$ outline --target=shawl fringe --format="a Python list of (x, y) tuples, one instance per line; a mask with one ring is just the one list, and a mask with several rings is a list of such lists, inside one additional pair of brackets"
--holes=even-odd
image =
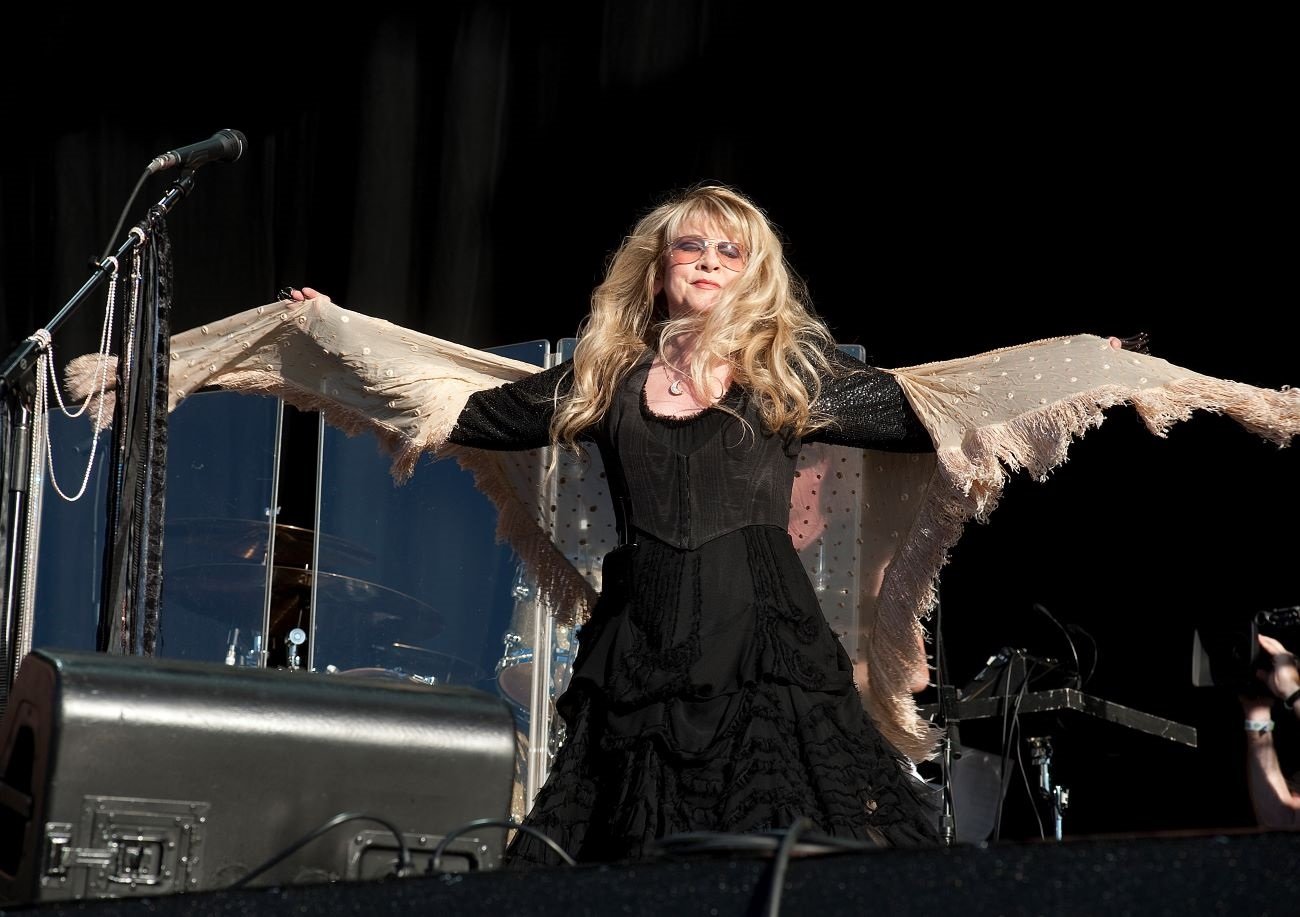
[(934, 759), (943, 731), (919, 714), (914, 696), (907, 687), (912, 673), (925, 661), (913, 638), (937, 602), (937, 579), (965, 525), (972, 520), (987, 522), (1012, 474), (1023, 470), (1041, 483), (1066, 460), (1069, 444), (1103, 423), (1107, 409), (1131, 404), (1150, 433), (1165, 438), (1173, 424), (1190, 419), (1197, 410), (1229, 416), (1246, 429), (1284, 448), (1300, 433), (1300, 389), (1269, 390), (1195, 374), (1161, 388), (1136, 391), (1120, 386), (1103, 386), (1018, 416), (1007, 422), (968, 431), (960, 448), (938, 452), (938, 470), (926, 504), (887, 572), (867, 649), (869, 678), (863, 692), (866, 707), (887, 738), (914, 761)]

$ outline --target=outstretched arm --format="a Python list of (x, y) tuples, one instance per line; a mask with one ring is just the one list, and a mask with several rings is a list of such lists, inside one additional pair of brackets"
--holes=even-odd
[[(565, 368), (557, 367), (515, 381), (473, 392), (455, 419), (455, 424), (445, 439), (450, 444), (490, 450), (520, 450), (545, 447), (549, 442), (549, 424), (556, 405), (567, 389), (571, 377)], [(299, 302), (322, 297), (321, 293), (310, 287), (288, 288), (285, 292), (290, 299)]]
[[(1240, 700), (1246, 717), (1247, 777), (1251, 801), (1258, 823), (1265, 828), (1288, 829), (1300, 826), (1300, 797), (1290, 785), (1282, 769), (1274, 740), (1272, 713), (1274, 702), (1267, 698), (1244, 697)], [(1260, 646), (1271, 662), (1271, 668), (1257, 673), (1274, 697), (1282, 701), (1292, 697), (1292, 707), (1282, 712), (1284, 716), (1295, 716), (1300, 699), (1295, 696), (1300, 690), (1300, 673), (1297, 669), (1296, 658), (1283, 644), (1271, 637), (1259, 635)]]
[(832, 367), (832, 375), (821, 380), (821, 389), (813, 405), (815, 411), (830, 418), (830, 424), (812, 432), (805, 438), (807, 442), (902, 452), (926, 452), (934, 450), (931, 438), (894, 375), (860, 361), (835, 349), (829, 355)]
[[(372, 432), (394, 456), (393, 475), (401, 481), (408, 477), (422, 453), (441, 448), (472, 394), (538, 374), (537, 367), (429, 336), (338, 306), (311, 288), (288, 291), (278, 300), (172, 336), (169, 378), (169, 408), (174, 408), (189, 395), (209, 386), (279, 397), (301, 410), (319, 411), (328, 423), (348, 433)], [(97, 354), (71, 360), (67, 368), (68, 389), (74, 398), (92, 397), (100, 376)]]

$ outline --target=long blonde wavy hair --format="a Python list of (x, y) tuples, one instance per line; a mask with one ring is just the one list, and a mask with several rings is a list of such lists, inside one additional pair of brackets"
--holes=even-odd
[[(741, 192), (723, 185), (707, 184), (676, 193), (641, 218), (611, 258), (603, 282), (593, 290), (590, 312), (582, 324), (572, 363), (573, 383), (569, 398), (560, 402), (549, 429), (554, 443), (575, 450), (579, 433), (597, 423), (610, 407), (619, 382), (648, 349), (664, 350), (664, 344), (679, 334), (694, 338), (689, 367), (676, 367), (689, 375), (697, 391), (709, 391), (711, 366), (729, 364), (732, 379), (753, 393), (764, 427), (770, 431), (787, 430), (801, 435), (827, 422), (814, 413), (819, 371), (830, 371), (826, 354), (834, 344), (828, 328), (813, 312), (804, 285), (785, 261), (781, 240), (764, 212)], [(693, 220), (714, 225), (745, 247), (748, 257), (741, 274), (726, 287), (718, 302), (709, 310), (670, 321), (660, 288), (667, 265), (667, 249), (682, 225)]]

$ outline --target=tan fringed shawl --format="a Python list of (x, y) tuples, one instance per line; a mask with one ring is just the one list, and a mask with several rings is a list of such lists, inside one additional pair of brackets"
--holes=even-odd
[[(887, 737), (914, 761), (933, 757), (939, 735), (935, 726), (919, 716), (909, 684), (924, 661), (922, 622), (933, 607), (938, 575), (966, 523), (989, 518), (1010, 475), (1023, 469), (1039, 481), (1064, 460), (1071, 440), (1100, 425), (1106, 408), (1129, 403), (1157, 437), (1197, 410), (1226, 414), (1253, 432), (1283, 447), (1300, 431), (1300, 390), (1270, 390), (1205, 376), (1148, 355), (1114, 349), (1104, 337), (1078, 335), (1048, 339), (960, 359), (892, 370), (934, 441), (936, 453), (918, 456), (816, 445), (804, 449), (792, 498), (791, 535), (810, 572), (828, 618), (854, 659), (865, 706)], [(349, 433), (372, 431), (394, 456), (392, 471), (399, 482), (409, 477), (423, 451), (455, 456), (499, 510), (498, 534), (517, 550), (560, 620), (583, 621), (599, 591), (599, 561), (614, 544), (613, 519), (597, 456), (563, 462), (549, 481), (540, 479), (537, 454), (490, 452), (443, 445), (470, 393), (524, 377), (538, 368), (411, 331), (319, 299), (272, 303), (172, 336), (170, 407), (207, 385), (277, 396), (300, 409), (320, 411), (326, 421)], [(71, 361), (67, 372), (73, 397), (87, 398), (96, 378), (94, 354)]]

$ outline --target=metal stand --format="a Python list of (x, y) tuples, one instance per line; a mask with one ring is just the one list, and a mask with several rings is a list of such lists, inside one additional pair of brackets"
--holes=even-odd
[[(28, 552), (28, 523), (32, 501), (29, 457), (40, 455), (45, 442), (31, 443), (35, 386), (42, 381), (35, 378), (37, 359), (46, 342), (135, 249), (145, 244), (151, 227), (193, 189), (193, 171), (186, 171), (151, 209), (146, 220), (132, 228), (115, 253), (98, 262), (91, 275), (52, 319), (0, 362), (0, 424), (4, 435), (0, 487), (4, 512), (3, 531), (5, 564), (2, 604), (4, 619), (0, 623), (0, 710), (7, 704), (10, 689), (31, 637), (32, 610), (24, 599), (36, 573), (25, 560)], [(130, 393), (119, 391), (119, 404)]]
[[(1001, 694), (957, 701), (952, 710), (942, 711), (942, 715), (951, 723), (1005, 716), (1013, 708), (1016, 716), (1053, 712), (1075, 712), (1088, 718), (1108, 722), (1127, 729), (1176, 742), (1194, 748), (1197, 744), (1197, 733), (1195, 728), (1133, 709), (1083, 692), (1075, 688), (1059, 688), (1048, 690)], [(1026, 739), (1039, 771), (1039, 794), (1045, 798), (1053, 816), (1055, 839), (1060, 840), (1063, 834), (1063, 814), (1069, 803), (1069, 789), (1054, 784), (1051, 770), (1054, 752), (1050, 735)], [(941, 712), (941, 704), (930, 704), (919, 707), (922, 715), (934, 720)]]
[(953, 716), (957, 703), (956, 689), (948, 685), (939, 685), (939, 714), (937, 722), (944, 730), (941, 743), (942, 783), (942, 808), (939, 821), (940, 837), (945, 846), (952, 846), (956, 841), (956, 817), (951, 789), (954, 757), (954, 747), (957, 742), (958, 725)]
[(1053, 749), (1050, 737), (1029, 737), (1027, 741), (1032, 753), (1032, 763), (1039, 768), (1039, 791), (1047, 802), (1052, 814), (1054, 829), (1054, 838), (1058, 841), (1062, 839), (1063, 810), (1068, 806), (1068, 790), (1052, 783), (1051, 764)]

